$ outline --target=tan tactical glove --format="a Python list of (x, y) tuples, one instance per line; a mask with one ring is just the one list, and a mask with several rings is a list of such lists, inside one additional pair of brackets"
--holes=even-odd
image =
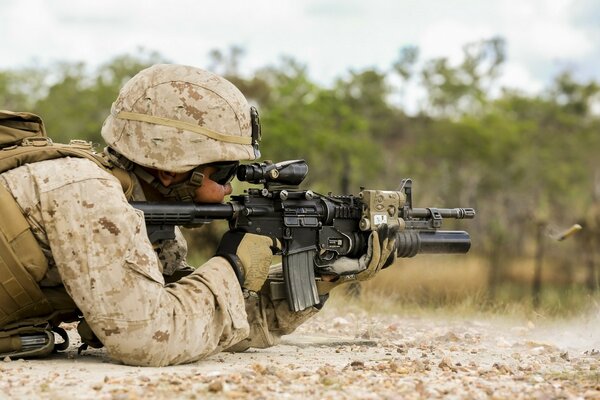
[(231, 264), (242, 287), (255, 292), (259, 291), (267, 278), (272, 260), (273, 252), (277, 246), (275, 241), (269, 237), (242, 232), (228, 231), (223, 235), (215, 256), (225, 257)]
[(346, 282), (355, 281), (362, 281), (371, 279), (382, 269), (386, 268), (395, 262), (397, 249), (397, 240), (398, 226), (394, 226), (390, 227), (385, 224), (381, 224), (376, 231), (373, 231), (369, 237), (367, 251), (364, 255), (357, 259), (345, 257), (341, 257), (335, 261), (331, 266), (321, 269), (323, 275), (328, 276), (331, 280), (324, 280), (318, 283), (319, 294), (326, 294), (334, 287)]

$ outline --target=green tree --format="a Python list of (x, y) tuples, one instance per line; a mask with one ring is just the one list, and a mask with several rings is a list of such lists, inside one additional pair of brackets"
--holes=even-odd
[(47, 71), (43, 69), (39, 68), (28, 67), (20, 70), (12, 70), (0, 71), (0, 108), (15, 111), (27, 111), (32, 109), (36, 101), (46, 95), (45, 82), (47, 75)]
[(499, 74), (500, 68), (505, 59), (505, 41), (500, 38), (493, 38), (479, 42), (467, 44), (463, 49), (463, 60), (455, 68), (447, 58), (439, 58), (427, 61), (421, 72), (422, 83), (428, 94), (429, 112), (434, 115), (447, 116), (456, 116), (466, 113), (478, 112), (489, 97), (491, 87)]
[[(377, 146), (371, 142), (368, 131), (368, 121), (345, 102), (342, 92), (332, 89), (321, 88), (309, 79), (306, 67), (291, 59), (285, 59), (280, 67), (270, 67), (258, 72), (258, 77), (269, 84), (270, 92), (261, 109), (264, 127), (263, 146), (263, 153), (266, 158), (272, 158), (271, 154), (277, 154), (277, 159), (287, 159), (302, 158), (307, 160), (311, 168), (307, 184), (311, 183), (325, 190), (340, 191), (367, 183), (372, 175), (377, 162)], [(349, 169), (353, 174), (348, 174)]]

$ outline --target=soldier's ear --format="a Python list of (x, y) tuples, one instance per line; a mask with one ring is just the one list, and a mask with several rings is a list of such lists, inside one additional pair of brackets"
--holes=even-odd
[(173, 184), (178, 174), (173, 172), (158, 170), (157, 173), (157, 178), (159, 179), (163, 186), (168, 187), (172, 184)]

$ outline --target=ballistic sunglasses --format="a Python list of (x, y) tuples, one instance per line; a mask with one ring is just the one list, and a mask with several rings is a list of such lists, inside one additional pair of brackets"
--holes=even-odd
[(224, 185), (228, 183), (232, 180), (236, 173), (237, 167), (239, 166), (239, 162), (217, 162), (206, 165), (206, 167), (212, 167), (216, 170), (210, 174), (210, 179), (219, 184)]

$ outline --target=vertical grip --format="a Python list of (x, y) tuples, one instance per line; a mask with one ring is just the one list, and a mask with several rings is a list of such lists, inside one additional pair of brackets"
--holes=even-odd
[(286, 297), (291, 311), (300, 311), (312, 306), (320, 303), (319, 297), (315, 280), (314, 269), (313, 263), (316, 254), (316, 250), (309, 250), (283, 256), (283, 273), (286, 290)]

